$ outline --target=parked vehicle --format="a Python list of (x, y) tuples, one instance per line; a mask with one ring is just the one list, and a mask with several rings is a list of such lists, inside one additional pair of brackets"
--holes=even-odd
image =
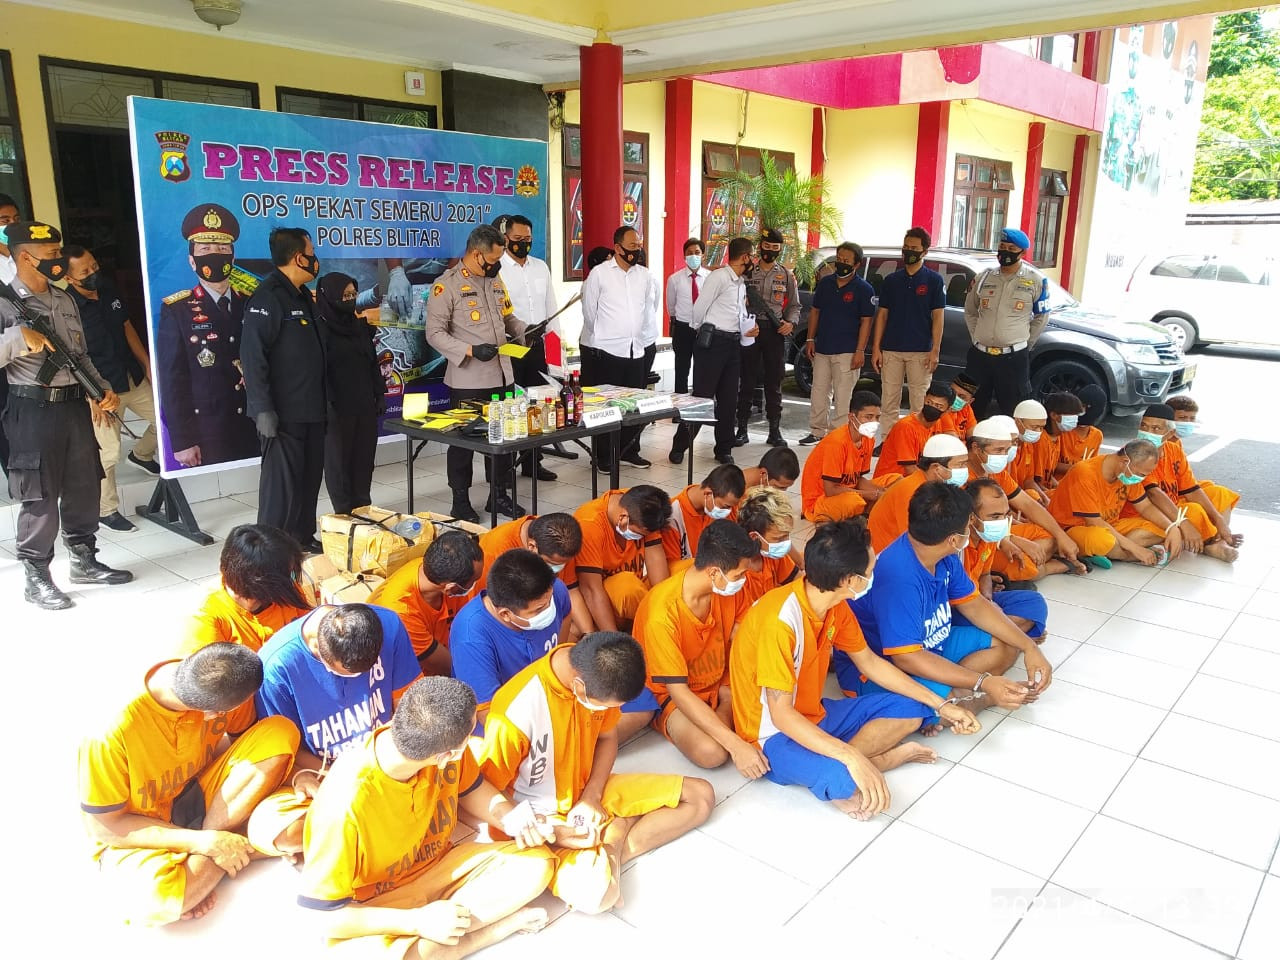
[[(1128, 416), (1172, 393), (1187, 389), (1196, 375), (1196, 365), (1188, 363), (1169, 332), (1152, 322), (1127, 320), (1087, 309), (1050, 278), (1049, 293), (1050, 318), (1044, 331), (1031, 350), (1031, 384), (1036, 397), (1059, 391), (1077, 392), (1091, 383), (1102, 388), (1110, 398), (1111, 413)], [(948, 378), (964, 368), (970, 339), (964, 317), (964, 302), (970, 285), (982, 271), (999, 268), (993, 253), (953, 248), (932, 248), (925, 265), (941, 273), (946, 284), (945, 323), (938, 376)], [(788, 345), (787, 361), (792, 363), (797, 390), (807, 396), (812, 386), (812, 368), (803, 351), (812, 291), (801, 291), (801, 319)], [(900, 251), (892, 248), (867, 248), (862, 274), (878, 292), (883, 278), (900, 267)], [(814, 252), (824, 261), (834, 259), (834, 246)], [(869, 356), (862, 376), (878, 382), (878, 376), (871, 369)]]
[(1251, 254), (1247, 251), (1228, 251), (1216, 254), (1202, 253), (1147, 257), (1140, 261), (1125, 290), (1133, 314), (1165, 326), (1185, 353), (1200, 343), (1227, 342), (1280, 346), (1280, 331), (1273, 319), (1280, 286), (1280, 262), (1276, 258)]

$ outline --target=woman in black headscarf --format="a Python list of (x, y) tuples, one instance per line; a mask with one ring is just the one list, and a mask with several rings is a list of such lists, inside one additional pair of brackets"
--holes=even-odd
[(335, 513), (348, 513), (354, 508), (370, 504), (372, 475), (379, 429), (378, 418), (385, 410), (385, 383), (376, 358), (373, 328), (356, 312), (356, 281), (351, 277), (334, 271), (321, 278), (318, 285), (317, 305), (326, 360), (326, 389), (328, 400), (328, 417), (324, 471), (326, 486)]

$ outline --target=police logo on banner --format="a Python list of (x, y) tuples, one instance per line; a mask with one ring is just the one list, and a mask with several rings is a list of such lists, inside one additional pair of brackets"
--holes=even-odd
[(524, 165), (517, 170), (515, 192), (519, 197), (530, 198), (537, 196), (540, 191), (540, 181), (537, 169), (531, 165)]
[(625, 226), (634, 227), (638, 219), (638, 210), (634, 199), (629, 196), (625, 196), (623, 201), (622, 210), (622, 222)]
[(754, 232), (757, 226), (758, 218), (756, 213), (751, 207), (745, 207), (742, 214), (743, 227), (745, 231)]
[(186, 155), (190, 139), (186, 133), (166, 131), (156, 133), (155, 137), (161, 150), (160, 174), (163, 179), (173, 182), (183, 182), (190, 178), (191, 172)]

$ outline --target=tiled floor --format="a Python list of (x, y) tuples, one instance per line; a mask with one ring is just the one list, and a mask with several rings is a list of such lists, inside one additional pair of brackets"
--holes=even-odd
[[(904, 958), (1228, 957), (1267, 960), (1280, 956), (1280, 628), (1280, 518), (1240, 514), (1236, 526), (1249, 540), (1236, 566), (1183, 557), (1162, 572), (1123, 564), (1081, 580), (1056, 578), (1042, 585), (1051, 607), (1049, 654), (1058, 672), (1045, 700), (1008, 716), (987, 711), (981, 735), (936, 738), (939, 762), (889, 773), (894, 802), (889, 814), (867, 824), (851, 821), (799, 789), (743, 781), (731, 767), (709, 773), (720, 803), (710, 821), (694, 834), (637, 861), (626, 871), (623, 906), (603, 918), (562, 914), (539, 936), (508, 941), (488, 956), (566, 956), (570, 950), (617, 957), (688, 956), (695, 948), (732, 949), (744, 956), (845, 942), (859, 955)], [(12, 558), (13, 508), (0, 506), (0, 590), (10, 674), (6, 708), (13, 752), (4, 804), (14, 932), (28, 926), (46, 942), (57, 929), (107, 956), (316, 955), (316, 932), (293, 902), (293, 870), (280, 863), (259, 863), (220, 890), (221, 902), (207, 919), (160, 932), (126, 928), (115, 921), (86, 861), (74, 804), (74, 746), (91, 718), (135, 689), (144, 668), (165, 654), (181, 622), (216, 579), (218, 546), (200, 548), (154, 527), (103, 536), (103, 558), (139, 574), (127, 588), (77, 588), (75, 610), (45, 615), (20, 600), (20, 574)], [(562, 478), (541, 488), (541, 511), (575, 508), (590, 497), (590, 478), (581, 462), (549, 462)], [(623, 749), (618, 769), (696, 772), (651, 732)], [(255, 492), (195, 503), (203, 527), (217, 537), (254, 516)], [(652, 482), (676, 492), (685, 472), (664, 462), (670, 428), (658, 426), (645, 443), (655, 467), (624, 473), (624, 483)], [(441, 455), (422, 457), (417, 472), (419, 508), (448, 509)], [(376, 498), (387, 507), (403, 505), (403, 466), (378, 467)], [(765, 450), (755, 431), (739, 460), (747, 464)], [(707, 437), (699, 442), (698, 476), (711, 467)], [(61, 554), (53, 569), (65, 584), (66, 563)]]

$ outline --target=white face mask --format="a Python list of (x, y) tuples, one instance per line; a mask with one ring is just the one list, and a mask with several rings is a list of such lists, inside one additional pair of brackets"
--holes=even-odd
[(877, 419), (869, 422), (858, 424), (856, 428), (858, 432), (861, 436), (874, 439), (878, 432), (879, 428), (879, 423)]
[(618, 535), (629, 541), (638, 541), (643, 539), (643, 535), (635, 532), (628, 528), (624, 529), (617, 525), (615, 525), (615, 529)]
[(701, 255), (693, 254), (685, 256), (685, 261), (688, 268), (691, 272), (695, 272), (701, 267), (702, 261)]
[(732, 508), (722, 507), (715, 504), (714, 497), (710, 501), (704, 500), (704, 510), (709, 517), (714, 520), (719, 520), (728, 518), (732, 512)]
[(1005, 454), (988, 454), (984, 467), (987, 473), (992, 474), (999, 473), (1006, 468), (1012, 456), (1012, 452)]
[(969, 471), (967, 467), (954, 467), (950, 469), (950, 474), (946, 482), (955, 486), (962, 486), (968, 482), (969, 476)]
[(1079, 424), (1079, 415), (1062, 415), (1060, 421), (1060, 428), (1064, 431), (1071, 431), (1076, 429)]
[(777, 559), (785, 558), (790, 552), (792, 542), (789, 538), (775, 543), (763, 542), (762, 545), (761, 556)]
[(543, 562), (547, 562), (552, 572), (558, 574), (563, 571), (566, 565), (565, 563), (553, 563), (545, 561)]
[(731, 597), (735, 595), (745, 587), (746, 583), (746, 578), (745, 576), (737, 580), (730, 580), (722, 570), (720, 575), (725, 579), (725, 586), (722, 588), (715, 585), (714, 578), (712, 581), (712, 588), (713, 592), (720, 596)]
[(998, 543), (1010, 535), (1012, 522), (1010, 516), (1001, 519), (982, 521), (979, 536), (981, 540), (990, 543)]
[(586, 699), (585, 688), (585, 682), (582, 686), (583, 692), (580, 696), (575, 690), (574, 692), (575, 698), (579, 705), (591, 712), (602, 712), (609, 709), (608, 705), (595, 704)]
[(1042, 431), (1038, 429), (1026, 429), (1021, 434), (1021, 438), (1028, 443), (1037, 443), (1042, 434)]
[[(544, 630), (551, 626), (554, 621), (556, 613), (554, 602), (528, 620), (526, 625), (519, 625), (521, 630), (532, 632)], [(516, 615), (512, 616), (517, 620), (524, 619)]]
[(865, 585), (863, 589), (855, 594), (852, 599), (856, 601), (867, 595), (871, 591), (874, 581), (874, 572), (872, 572), (871, 576), (865, 578)]

